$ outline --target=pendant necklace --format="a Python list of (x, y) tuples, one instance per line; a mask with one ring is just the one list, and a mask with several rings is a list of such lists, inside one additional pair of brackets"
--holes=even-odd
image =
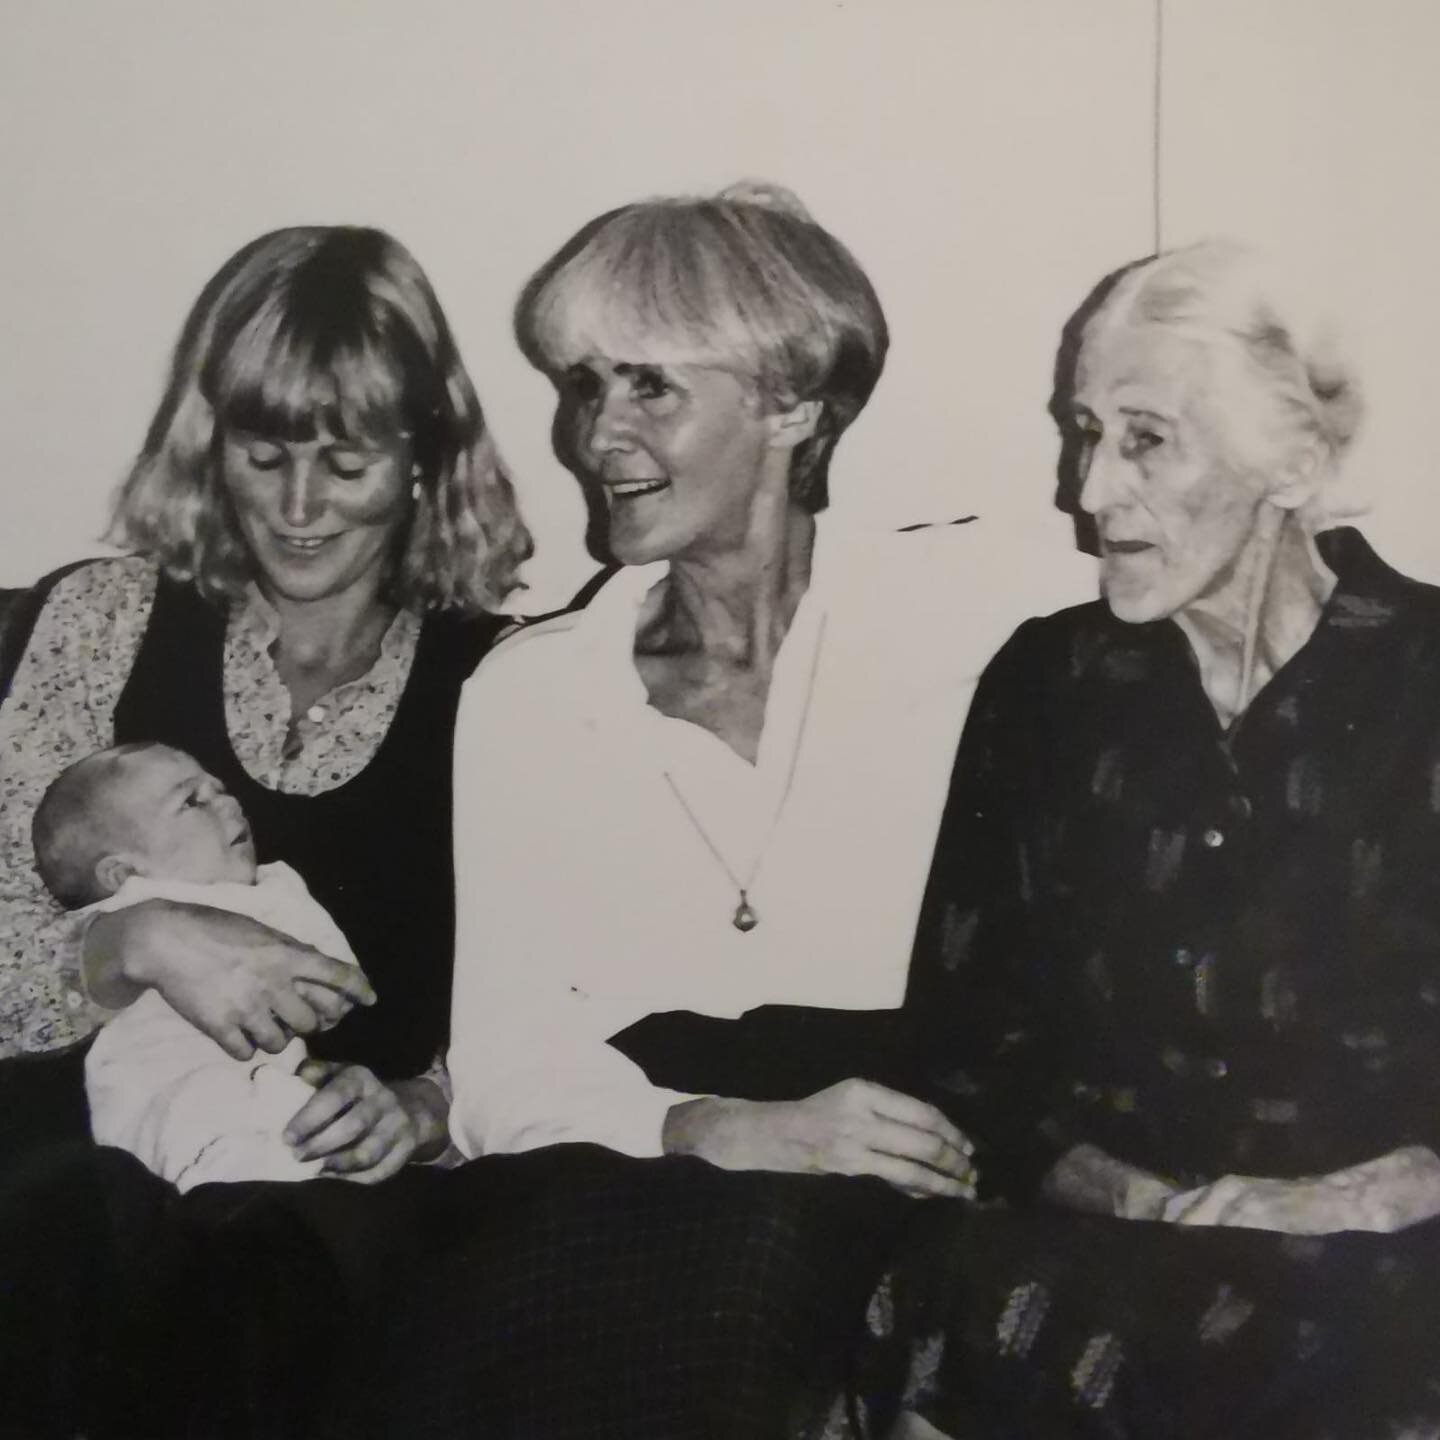
[(668, 769), (661, 772), (681, 810), (709, 852), (738, 893), (738, 903), (731, 917), (731, 924), (742, 933), (748, 933), (758, 926), (760, 917), (750, 902), (748, 892), (756, 880), (774, 837), (794, 784), (814, 694), (826, 618), (823, 614), (819, 623), (802, 712), (786, 778), (764, 839), (744, 877), (740, 876), (715, 843)]

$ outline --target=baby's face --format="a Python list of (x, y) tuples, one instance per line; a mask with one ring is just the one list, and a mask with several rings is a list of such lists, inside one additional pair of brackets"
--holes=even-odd
[(189, 755), (165, 747), (127, 757), (122, 781), (116, 785), (110, 800), (126, 836), (125, 855), (138, 873), (150, 878), (200, 883), (231, 882), (250, 884), (256, 881), (255, 853), (249, 825), (237, 801)]

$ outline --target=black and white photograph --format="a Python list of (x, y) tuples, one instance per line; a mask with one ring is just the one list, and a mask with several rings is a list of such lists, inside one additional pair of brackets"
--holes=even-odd
[(0, 0), (0, 454), (0, 1440), (1437, 1440), (1440, 1421), (1440, 495), (1428, 469), (1440, 312), (1440, 7), (1424, 0), (303, 0)]

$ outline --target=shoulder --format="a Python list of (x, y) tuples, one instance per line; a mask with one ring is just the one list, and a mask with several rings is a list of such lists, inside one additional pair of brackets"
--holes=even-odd
[(49, 586), (45, 601), (45, 611), (85, 612), (113, 616), (151, 603), (158, 583), (159, 568), (155, 561), (142, 556), (120, 556), (87, 561), (58, 573), (58, 577)]
[(116, 557), (85, 562), (51, 573), (24, 593), (7, 623), (0, 667), (0, 696), (29, 687), (42, 689), (81, 680), (96, 697), (128, 673), (152, 610), (159, 571), (154, 563), (139, 557)]
[(486, 612), (464, 615), (452, 612), (432, 612), (421, 618), (421, 633), (429, 653), (445, 670), (456, 673), (462, 681), (467, 678), (512, 623), (509, 617)]
[(552, 730), (584, 702), (578, 612), (525, 625), (504, 638), (489, 651), (461, 690), (457, 735), (462, 736), (478, 727), (491, 736), (502, 731), (517, 749), (527, 749), (540, 738), (540, 732)]
[(476, 672), (472, 687), (483, 687), (490, 691), (529, 686), (534, 683), (562, 679), (569, 674), (581, 647), (580, 633), (585, 610), (575, 609), (521, 623), (497, 640)]

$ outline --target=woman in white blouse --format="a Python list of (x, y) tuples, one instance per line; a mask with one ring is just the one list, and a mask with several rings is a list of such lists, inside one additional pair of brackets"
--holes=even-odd
[(948, 655), (914, 675), (892, 621), (923, 585), (928, 536), (879, 537), (875, 555), (816, 541), (833, 446), (879, 380), (888, 338), (877, 296), (848, 252), (783, 193), (751, 187), (708, 200), (630, 205), (587, 228), (531, 281), (517, 312), (522, 345), (560, 391), (556, 434), (608, 519), (608, 549), (623, 567), (581, 612), (533, 628), (501, 650), (466, 692), (457, 731), (458, 957), (451, 1051), (457, 1144), (472, 1155), (587, 1139), (633, 1155), (696, 1154), (724, 1167), (872, 1174), (914, 1194), (964, 1194), (969, 1184), (967, 1143), (934, 1108), (858, 1078), (785, 1103), (714, 1097), (654, 1083), (608, 1039), (650, 1014), (681, 1011), (731, 1019), (766, 1003), (870, 1011), (898, 1006), (942, 774), (963, 705), (967, 666)]

